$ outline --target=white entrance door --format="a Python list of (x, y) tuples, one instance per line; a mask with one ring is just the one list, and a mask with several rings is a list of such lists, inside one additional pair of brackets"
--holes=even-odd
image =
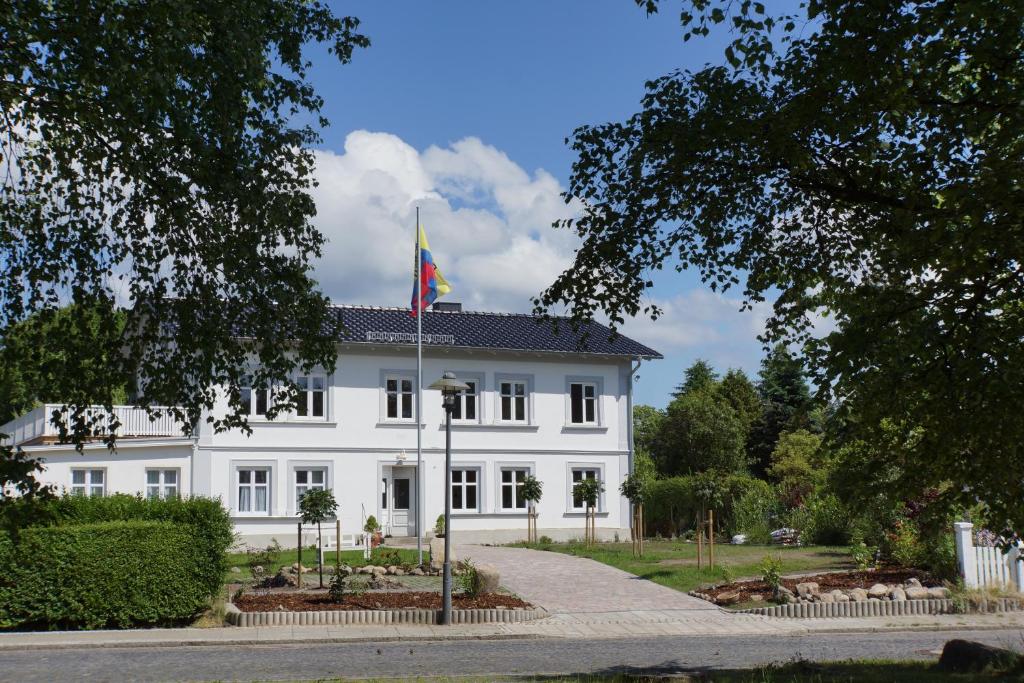
[(390, 517), (391, 533), (395, 536), (408, 536), (415, 535), (415, 499), (414, 478), (415, 468), (400, 467), (392, 470), (393, 474), (391, 485), (391, 513)]

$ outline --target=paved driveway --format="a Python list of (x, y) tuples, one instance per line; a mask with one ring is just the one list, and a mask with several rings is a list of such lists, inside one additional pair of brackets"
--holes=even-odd
[(458, 554), (459, 559), (469, 558), (477, 563), (495, 564), (500, 573), (502, 585), (529, 601), (544, 607), (552, 613), (637, 612), (682, 612), (699, 613), (708, 618), (723, 615), (721, 610), (712, 604), (593, 560), (560, 553), (519, 548), (476, 546), (460, 546)]

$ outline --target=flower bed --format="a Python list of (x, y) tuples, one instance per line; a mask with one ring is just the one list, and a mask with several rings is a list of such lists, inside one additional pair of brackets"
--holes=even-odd
[[(920, 570), (887, 568), (873, 571), (864, 571), (829, 573), (812, 576), (789, 578), (782, 578), (781, 585), (798, 596), (797, 584), (816, 583), (820, 593), (829, 593), (834, 590), (846, 592), (856, 588), (867, 589), (878, 584), (893, 585), (902, 585), (915, 578), (923, 587), (938, 587), (943, 585)], [(774, 591), (768, 583), (761, 580), (728, 583), (700, 589), (692, 594), (718, 604), (740, 604), (771, 600)]]
[[(441, 594), (433, 592), (393, 591), (372, 591), (344, 596), (341, 602), (333, 602), (325, 592), (291, 591), (276, 591), (263, 594), (243, 594), (233, 601), (236, 607), (243, 612), (267, 612), (276, 611), (303, 612), (345, 610), (435, 609), (441, 609)], [(517, 597), (499, 593), (490, 593), (473, 597), (457, 594), (453, 595), (453, 609), (529, 609), (531, 605)]]

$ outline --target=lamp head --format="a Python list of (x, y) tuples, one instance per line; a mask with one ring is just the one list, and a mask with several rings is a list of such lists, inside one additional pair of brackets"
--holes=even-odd
[(449, 371), (445, 371), (440, 379), (431, 384), (428, 388), (441, 391), (446, 397), (450, 396), (454, 396), (469, 389), (467, 384), (458, 380), (453, 372)]

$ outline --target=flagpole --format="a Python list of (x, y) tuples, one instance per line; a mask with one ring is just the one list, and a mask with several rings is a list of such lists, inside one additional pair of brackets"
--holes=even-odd
[(421, 523), (421, 514), (422, 506), (420, 480), (422, 476), (422, 421), (421, 416), (422, 398), (422, 320), (423, 312), (422, 299), (421, 254), (419, 212), (420, 207), (416, 206), (416, 263), (417, 355), (417, 391), (416, 412), (417, 456), (417, 465), (415, 491), (416, 505), (416, 521), (415, 528), (417, 539), (418, 564), (423, 565), (423, 557)]

